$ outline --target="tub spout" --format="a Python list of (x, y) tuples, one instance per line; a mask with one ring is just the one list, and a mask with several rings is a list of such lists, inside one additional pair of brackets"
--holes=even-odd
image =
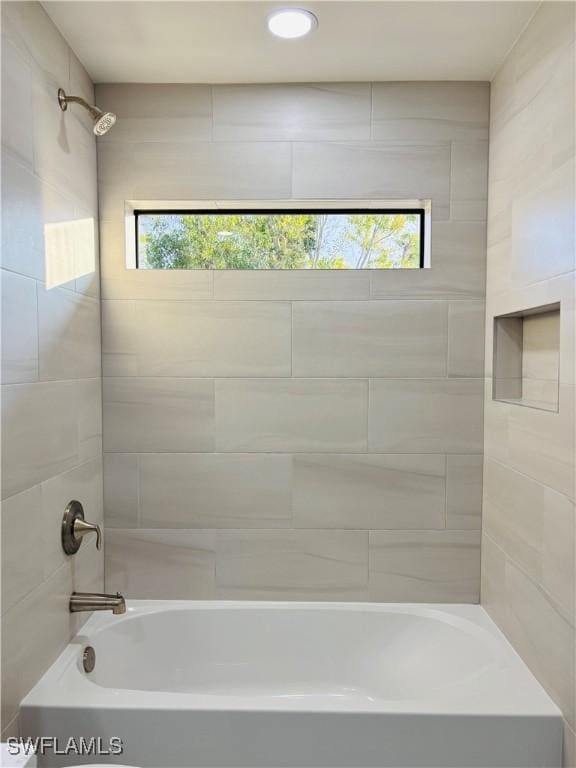
[(79, 612), (103, 610), (111, 610), (113, 614), (118, 615), (126, 612), (125, 598), (119, 593), (114, 595), (99, 593), (85, 593), (73, 592), (70, 598), (69, 606), (70, 612)]

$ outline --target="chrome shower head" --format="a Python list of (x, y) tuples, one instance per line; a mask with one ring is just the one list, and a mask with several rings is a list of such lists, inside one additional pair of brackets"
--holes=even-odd
[(58, 91), (58, 100), (61, 110), (66, 111), (68, 107), (68, 103), (78, 103), (88, 111), (92, 117), (94, 121), (93, 131), (97, 136), (101, 136), (107, 133), (113, 126), (117, 119), (116, 115), (111, 112), (104, 112), (97, 107), (89, 104), (86, 100), (81, 97), (75, 96), (67, 96), (61, 87)]

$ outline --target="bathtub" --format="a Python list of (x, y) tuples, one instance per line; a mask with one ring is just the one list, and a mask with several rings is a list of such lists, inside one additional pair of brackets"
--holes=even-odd
[[(124, 616), (96, 613), (20, 705), (22, 732), (30, 737), (51, 736), (61, 744), (70, 737), (99, 738), (106, 744), (113, 736), (122, 739), (124, 753), (107, 757), (86, 756), (83, 761), (160, 767), (185, 766), (357, 766), (496, 767), (561, 765), (562, 723), (560, 712), (480, 606), (315, 603), (133, 601)], [(78, 754), (59, 755), (49, 750), (39, 761), (39, 766), (62, 766), (82, 763)], [(96, 663), (93, 672), (85, 674), (81, 658), (87, 644), (96, 650)]]

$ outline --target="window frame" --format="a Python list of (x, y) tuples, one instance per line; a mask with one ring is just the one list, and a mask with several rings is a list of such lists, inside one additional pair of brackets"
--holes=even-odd
[[(148, 270), (139, 264), (139, 217), (143, 215), (210, 215), (217, 216), (239, 214), (243, 215), (252, 214), (256, 215), (277, 214), (312, 214), (321, 215), (326, 213), (343, 215), (350, 214), (417, 214), (419, 218), (419, 263), (418, 268), (409, 268), (411, 272), (426, 268), (426, 225), (427, 209), (421, 206), (417, 207), (356, 207), (348, 206), (338, 207), (328, 206), (324, 207), (312, 206), (308, 207), (304, 206), (280, 207), (245, 207), (189, 208), (185, 207), (173, 208), (153, 208), (133, 207), (132, 212), (134, 219), (134, 243), (135, 269)], [(316, 272), (320, 273), (333, 271), (356, 272), (372, 271), (383, 272), (397, 270), (368, 267), (361, 269), (355, 268), (340, 270), (320, 269), (316, 270), (298, 269), (293, 270), (287, 269), (270, 270), (272, 269), (244, 270), (224, 269), (218, 270), (210, 269), (190, 269), (179, 271), (202, 272), (213, 271), (224, 272), (229, 271), (260, 272)], [(172, 271), (160, 269), (151, 269), (148, 271)]]

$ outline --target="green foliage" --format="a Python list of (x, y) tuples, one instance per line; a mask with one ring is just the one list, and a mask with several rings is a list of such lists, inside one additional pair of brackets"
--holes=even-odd
[(271, 214), (161, 214), (141, 215), (140, 246), (142, 266), (155, 269), (266, 269), (270, 270), (293, 269), (414, 268), (419, 266), (419, 243), (418, 218), (416, 214), (348, 214), (344, 220), (339, 215), (302, 213)]

